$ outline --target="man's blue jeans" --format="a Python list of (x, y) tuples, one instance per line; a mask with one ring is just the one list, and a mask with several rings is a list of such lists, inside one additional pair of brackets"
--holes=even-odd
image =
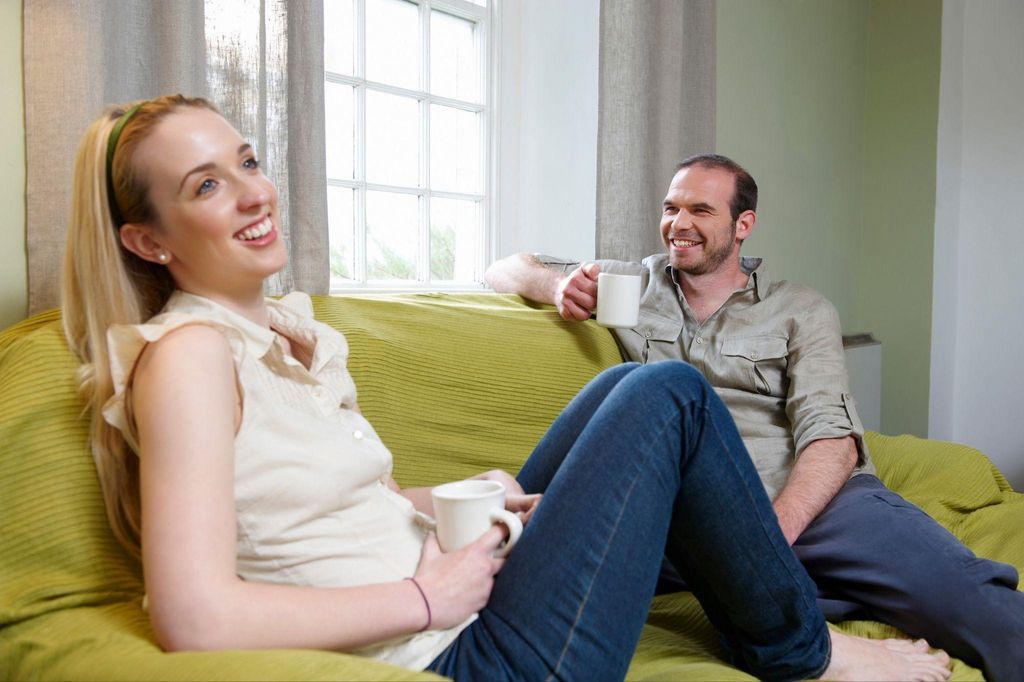
[(679, 361), (648, 365), (624, 364), (602, 373), (578, 394), (542, 439), (517, 477), (527, 492), (544, 492), (544, 498), (497, 579), (488, 605), (454, 643), (433, 662), (430, 669), (456, 679), (554, 679), (609, 680), (624, 678), (646, 617), (664, 554), (679, 569), (717, 628), (730, 661), (762, 679), (802, 679), (819, 677), (830, 661), (830, 638), (815, 598), (815, 586), (786, 543), (769, 500), (725, 406), (697, 370)]

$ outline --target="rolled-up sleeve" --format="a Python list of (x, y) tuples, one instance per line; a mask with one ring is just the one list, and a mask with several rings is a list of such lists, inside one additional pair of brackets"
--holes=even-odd
[(534, 253), (534, 258), (547, 268), (561, 272), (567, 273), (571, 272), (580, 265), (579, 261), (561, 258), (544, 254)]
[(789, 360), (787, 371), (789, 382), (786, 411), (791, 423), (795, 449), (797, 456), (813, 441), (854, 436), (858, 451), (858, 468), (867, 463), (867, 453), (863, 440), (864, 429), (858, 416), (852, 395), (849, 390), (839, 317), (834, 307), (827, 299), (810, 291), (800, 307), (804, 312), (793, 326), (789, 343)]
[(625, 274), (641, 276), (647, 273), (647, 269), (643, 263), (605, 259), (593, 259), (585, 261), (569, 260), (548, 255), (535, 253), (534, 256), (541, 264), (550, 269), (569, 274), (583, 263), (594, 263), (598, 265), (601, 272), (606, 272), (612, 274)]

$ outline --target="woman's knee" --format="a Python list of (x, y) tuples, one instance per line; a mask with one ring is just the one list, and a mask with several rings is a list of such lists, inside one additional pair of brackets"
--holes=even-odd
[(632, 395), (631, 401), (636, 405), (674, 405), (678, 409), (685, 405), (706, 405), (709, 400), (717, 400), (717, 396), (701, 373), (692, 366), (682, 361), (670, 360), (635, 367), (619, 381), (615, 391), (626, 391)]
[(668, 360), (642, 366), (633, 375), (638, 379), (650, 384), (662, 386), (675, 390), (681, 389), (689, 393), (696, 391), (702, 392), (709, 387), (706, 378), (694, 367), (690, 364), (680, 360)]

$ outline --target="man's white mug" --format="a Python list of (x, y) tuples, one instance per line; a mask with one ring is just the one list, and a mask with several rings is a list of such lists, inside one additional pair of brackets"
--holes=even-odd
[(443, 484), (431, 490), (434, 509), (434, 526), (441, 549), (445, 552), (456, 551), (475, 541), (496, 523), (502, 523), (508, 528), (509, 536), (505, 544), (494, 555), (502, 558), (509, 553), (520, 537), (523, 527), (519, 517), (505, 509), (505, 487), (501, 482), (484, 480), (464, 480)]
[(630, 328), (638, 325), (641, 290), (641, 277), (632, 275), (621, 275), (602, 272), (598, 274), (597, 309), (597, 323), (602, 326), (613, 328)]

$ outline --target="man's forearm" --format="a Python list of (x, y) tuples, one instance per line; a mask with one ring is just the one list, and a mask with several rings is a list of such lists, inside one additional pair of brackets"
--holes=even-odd
[(807, 446), (797, 460), (784, 487), (774, 502), (774, 507), (787, 541), (792, 545), (796, 540), (832, 499), (849, 478), (858, 459), (856, 443), (852, 437), (817, 440)]
[(487, 270), (484, 277), (487, 284), (499, 293), (514, 293), (540, 303), (553, 304), (555, 291), (558, 281), (564, 274), (548, 268), (532, 254), (518, 253), (495, 262)]

